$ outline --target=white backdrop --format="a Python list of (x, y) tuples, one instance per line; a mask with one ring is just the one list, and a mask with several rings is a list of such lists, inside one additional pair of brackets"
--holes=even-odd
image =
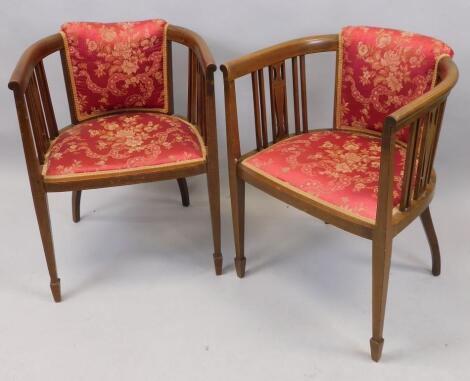
[[(23, 0), (3, 2), (0, 11), (0, 224), (0, 379), (113, 379), (205, 380), (391, 379), (465, 380), (470, 371), (470, 298), (469, 189), (470, 51), (468, 43), (469, 0), (360, 0), (293, 1), (265, 0), (212, 1), (166, 0), (117, 0), (99, 1)], [(226, 149), (222, 73), (217, 70), (215, 83), (221, 164), (224, 277), (212, 276), (208, 205), (204, 178), (190, 179), (191, 209), (179, 208), (176, 184), (166, 183), (83, 192), (83, 221), (76, 225), (71, 222), (69, 193), (49, 196), (59, 272), (62, 278), (64, 301), (60, 306), (53, 305), (47, 288), (48, 279), (33, 210), (12, 94), (7, 88), (9, 76), (22, 51), (35, 40), (56, 32), (65, 21), (125, 21), (160, 17), (198, 32), (207, 41), (218, 65), (230, 59), (285, 40), (313, 34), (337, 33), (343, 25), (363, 24), (397, 28), (434, 36), (448, 43), (455, 51), (455, 60), (460, 70), (460, 80), (448, 101), (436, 163), (438, 186), (432, 209), (443, 256), (443, 274), (437, 280), (429, 275), (430, 257), (421, 226), (416, 222), (395, 241), (383, 360), (378, 367), (368, 359), (368, 339), (370, 335), (370, 243), (329, 227), (248, 187), (247, 198), (247, 277), (242, 281), (236, 280), (232, 264), (233, 250), (226, 168)], [(309, 118), (311, 127), (330, 127), (332, 118), (334, 58), (330, 53), (309, 60)], [(56, 114), (62, 126), (68, 122), (69, 116), (58, 58), (46, 61)], [(254, 146), (249, 81), (239, 82), (239, 120), (243, 148)], [(176, 110), (184, 113), (186, 89), (184, 75), (175, 75)], [(182, 50), (176, 50), (174, 61), (187, 62)]]

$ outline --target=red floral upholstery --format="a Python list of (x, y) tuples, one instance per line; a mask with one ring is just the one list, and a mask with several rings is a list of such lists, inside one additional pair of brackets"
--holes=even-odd
[(121, 172), (146, 167), (156, 167), (170, 165), (178, 165), (205, 160), (205, 148), (201, 138), (195, 127), (183, 120), (173, 116), (150, 113), (131, 113), (107, 116), (80, 123), (64, 131), (53, 141), (47, 154), (43, 172), (45, 178), (67, 177), (94, 174), (113, 171)]
[[(343, 28), (340, 37), (338, 77), (336, 125), (340, 127), (366, 129), (381, 131), (385, 117), (432, 88), (436, 80), (436, 70), (439, 59), (444, 56), (454, 56), (451, 48), (441, 41), (421, 35), (396, 30), (371, 27), (349, 27)], [(407, 141), (408, 129), (403, 129), (398, 137), (403, 141)]]
[(150, 20), (137, 22), (105, 23), (75, 22), (64, 24), (62, 30), (70, 82), (74, 100), (73, 105), (76, 118), (79, 121), (117, 109), (146, 109), (150, 111), (168, 112), (166, 60), (166, 21), (160, 20)]
[[(376, 214), (379, 172), (380, 166), (381, 138), (351, 131), (327, 130), (318, 130), (283, 140), (251, 156), (243, 161), (241, 165), (253, 170), (277, 182), (282, 185), (305, 195), (316, 201), (343, 212), (373, 223)], [(394, 162), (394, 182), (393, 201), (395, 207), (399, 203), (406, 150), (403, 146), (397, 144)]]

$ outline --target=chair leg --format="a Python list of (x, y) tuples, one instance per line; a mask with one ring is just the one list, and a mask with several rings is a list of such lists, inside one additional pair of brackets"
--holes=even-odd
[(56, 263), (55, 258), (53, 242), (47, 197), (47, 194), (41, 190), (33, 191), (33, 199), (37, 218), (45, 256), (50, 277), (50, 286), (55, 303), (61, 301), (61, 295), (60, 280), (57, 275)]
[(232, 209), (232, 215), (234, 234), (235, 247), (236, 253), (235, 262), (235, 266), (238, 277), (243, 278), (245, 274), (246, 260), (244, 253), (244, 241), (245, 219), (245, 185), (244, 181), (236, 177), (235, 173), (230, 180), (231, 203)]
[(223, 259), (221, 252), (221, 232), (220, 209), (220, 189), (218, 167), (219, 166), (209, 163), (209, 169), (207, 173), (207, 179), (209, 200), (210, 208), (212, 231), (214, 250), (213, 256), (215, 271), (216, 275), (222, 275)]
[(392, 243), (391, 239), (382, 240), (374, 239), (373, 243), (372, 264), (372, 314), (373, 322), (372, 337), (370, 341), (371, 358), (378, 363), (381, 357), (384, 342), (383, 335), (384, 320), (388, 286), (391, 258)]
[(432, 275), (436, 276), (440, 275), (441, 268), (441, 264), (440, 251), (437, 236), (433, 224), (430, 211), (428, 206), (420, 216), (427, 238), (430, 247), (432, 258)]
[(72, 212), (73, 222), (78, 223), (80, 220), (80, 210), (81, 194), (81, 190), (77, 190), (79, 191), (72, 191)]
[(186, 179), (184, 178), (178, 178), (177, 180), (179, 188), (181, 194), (182, 204), (183, 206), (187, 207), (190, 205), (189, 194)]

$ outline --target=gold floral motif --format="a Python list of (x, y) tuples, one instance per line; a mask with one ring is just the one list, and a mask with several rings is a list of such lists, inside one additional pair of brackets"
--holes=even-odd
[(195, 127), (181, 119), (173, 116), (149, 113), (134, 113), (129, 114), (106, 116), (78, 124), (63, 132), (52, 144), (46, 157), (46, 163), (43, 168), (43, 175), (48, 178), (86, 173), (113, 171), (119, 170), (124, 171), (142, 167), (156, 167), (166, 165), (176, 165), (205, 160), (205, 148), (201, 138)]
[(70, 23), (63, 25), (62, 32), (65, 48), (65, 52), (74, 102), (75, 116), (78, 121), (119, 109), (145, 109), (151, 111), (168, 112), (166, 60), (166, 31), (167, 23), (162, 20), (148, 20), (150, 21), (102, 24), (98, 23)]
[[(297, 191), (301, 192), (317, 201), (364, 219), (371, 221), (375, 219), (380, 163), (381, 144), (380, 138), (351, 132), (327, 130), (329, 131), (316, 131), (286, 139), (246, 159), (242, 164)], [(395, 152), (395, 161), (393, 198), (395, 205), (399, 202), (406, 151), (402, 146), (397, 145)]]
[[(354, 128), (381, 131), (386, 116), (420, 96), (434, 86), (438, 60), (444, 56), (453, 54), (452, 50), (445, 44), (432, 38), (416, 34), (396, 30), (371, 27), (347, 27), (342, 30), (340, 37), (338, 75), (336, 127), (341, 128)], [(403, 129), (399, 134), (398, 139), (407, 142), (408, 129)]]

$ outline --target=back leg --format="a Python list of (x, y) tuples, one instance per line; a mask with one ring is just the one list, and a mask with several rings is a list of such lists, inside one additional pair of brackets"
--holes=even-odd
[(72, 191), (72, 213), (73, 221), (77, 224), (80, 220), (80, 208), (81, 194), (81, 190), (77, 190), (79, 191)]
[(432, 274), (435, 276), (439, 276), (441, 269), (441, 262), (440, 253), (437, 236), (434, 228), (429, 207), (427, 207), (420, 217), (428, 240), (431, 252), (432, 258)]
[(186, 207), (190, 205), (188, 188), (187, 185), (186, 179), (184, 178), (178, 178), (177, 180), (180, 192), (181, 193), (182, 205)]

